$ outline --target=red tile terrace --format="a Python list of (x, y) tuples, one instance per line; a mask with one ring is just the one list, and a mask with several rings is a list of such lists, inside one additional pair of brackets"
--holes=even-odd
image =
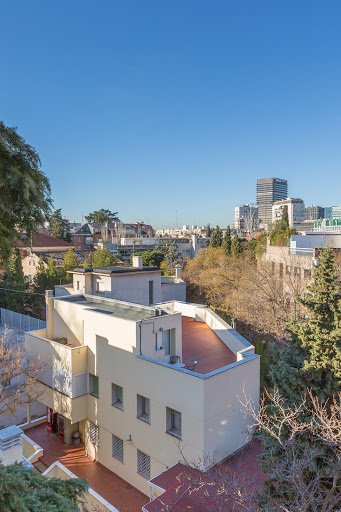
[[(214, 492), (212, 483), (219, 480), (218, 473), (211, 472), (211, 478), (198, 470), (179, 463), (150, 480), (151, 484), (160, 491), (164, 490), (163, 494), (153, 500), (143, 507), (144, 512), (196, 512), (206, 512), (210, 510), (224, 510), (224, 512), (238, 512), (242, 510), (230, 496), (228, 490), (221, 495)], [(243, 486), (243, 481), (249, 497), (259, 489), (265, 477), (260, 468), (257, 458), (261, 451), (261, 443), (256, 441), (250, 443), (218, 465), (223, 476), (222, 484), (226, 481), (225, 488), (228, 489), (229, 482), (234, 483), (238, 486)]]
[(182, 360), (186, 365), (188, 361), (195, 360), (197, 361), (195, 372), (202, 374), (206, 374), (213, 371), (233, 363), (237, 361), (236, 355), (225, 345), (206, 323), (197, 321), (193, 318), (182, 316)]
[(77, 445), (66, 445), (57, 437), (47, 431), (45, 424), (24, 431), (26, 435), (44, 449), (44, 455), (40, 460), (45, 466), (49, 466), (58, 460), (61, 463), (73, 473), (80, 478), (85, 478), (93, 489), (106, 500), (121, 512), (141, 512), (142, 506), (146, 504), (149, 500), (145, 495), (105, 467), (99, 463), (86, 456), (83, 444)]

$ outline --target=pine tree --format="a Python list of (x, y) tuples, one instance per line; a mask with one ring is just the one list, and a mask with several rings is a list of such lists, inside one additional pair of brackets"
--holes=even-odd
[(226, 230), (222, 243), (222, 249), (223, 247), (226, 251), (228, 255), (229, 254), (231, 253), (231, 237), (230, 226), (227, 226)]
[(242, 248), (239, 240), (237, 236), (234, 236), (231, 243), (231, 255), (233, 256), (237, 256), (242, 252)]
[(2, 283), (1, 283), (3, 287), (9, 290), (4, 290), (3, 297), (3, 307), (10, 310), (22, 313), (25, 302), (25, 293), (23, 293), (26, 289), (26, 285), (22, 267), (21, 258), (19, 250), (17, 249), (9, 260), (6, 261), (5, 267), (5, 271)]
[(71, 237), (68, 228), (67, 221), (62, 218), (61, 209), (56, 209), (52, 214), (49, 219), (49, 231), (52, 236), (59, 239), (71, 242)]
[(318, 266), (314, 268), (312, 275), (313, 279), (312, 283), (307, 286), (307, 293), (305, 299), (297, 298), (297, 302), (303, 306), (307, 312), (308, 318), (306, 322), (301, 322), (296, 317), (288, 327), (291, 334), (291, 345), (289, 350), (282, 351), (274, 349), (271, 373), (273, 383), (288, 400), (296, 402), (309, 387), (322, 400), (330, 399), (334, 394), (341, 391), (341, 321), (340, 288), (337, 283), (338, 273), (337, 267), (333, 258), (333, 250), (328, 247), (321, 252)]
[(86, 480), (79, 478), (66, 479), (52, 478), (48, 478), (41, 475), (37, 471), (25, 468), (22, 464), (16, 464), (5, 466), (0, 464), (0, 479), (1, 483), (0, 502), (0, 510), (10, 512), (26, 511), (43, 512), (78, 512), (88, 487)]
[(289, 228), (289, 222), (288, 209), (288, 205), (284, 205), (282, 212), (282, 220), (286, 227)]
[(206, 230), (206, 236), (208, 239), (211, 235), (210, 223), (209, 225), (208, 223)]
[(215, 230), (213, 231), (210, 244), (211, 247), (216, 248), (221, 247), (223, 240), (223, 238), (222, 231), (218, 225), (217, 225)]
[(168, 271), (173, 271), (176, 265), (181, 263), (181, 259), (178, 250), (177, 246), (175, 242), (173, 242), (173, 244), (169, 247), (167, 252), (165, 256), (165, 264)]

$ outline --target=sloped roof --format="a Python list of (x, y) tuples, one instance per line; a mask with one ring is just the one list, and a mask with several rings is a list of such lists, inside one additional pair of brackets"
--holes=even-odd
[[(39, 232), (32, 235), (32, 247), (40, 247), (44, 248), (55, 247), (65, 247), (66, 249), (73, 246), (72, 244), (43, 233)], [(31, 243), (31, 239), (26, 234), (22, 234), (21, 239), (16, 243), (20, 247), (30, 247)]]

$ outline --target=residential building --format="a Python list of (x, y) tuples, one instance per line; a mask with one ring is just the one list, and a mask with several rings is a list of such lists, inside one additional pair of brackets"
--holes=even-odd
[(288, 209), (288, 214), (289, 226), (291, 229), (305, 221), (305, 208), (303, 199), (293, 198), (287, 198), (280, 201), (273, 202), (272, 211), (272, 223), (282, 219), (283, 209), (286, 205)]
[(330, 220), (341, 219), (341, 206), (333, 206), (331, 207), (325, 207), (324, 210), (324, 218)]
[(234, 227), (237, 232), (253, 233), (256, 229), (258, 225), (258, 209), (257, 205), (248, 204), (246, 205), (242, 205), (235, 208), (235, 212)]
[(283, 179), (275, 178), (265, 178), (263, 179), (257, 179), (257, 195), (258, 215), (259, 223), (263, 225), (268, 226), (272, 221), (272, 206), (275, 201), (279, 201), (288, 197), (288, 185), (287, 180)]
[[(171, 299), (165, 302), (157, 302), (163, 295), (161, 279), (156, 269), (134, 268), (119, 276), (103, 272), (73, 272), (73, 294), (53, 297), (52, 291), (47, 291), (47, 329), (26, 333), (26, 345), (31, 354), (38, 354), (48, 365), (45, 374), (38, 377), (43, 393), (41, 401), (49, 408), (49, 428), (60, 433), (64, 442), (69, 443), (74, 433), (78, 431), (85, 443), (86, 453), (145, 494), (149, 492), (149, 480), (177, 463), (182, 456), (179, 449), (190, 462), (206, 453), (219, 462), (245, 445), (250, 439), (247, 429), (248, 420), (240, 411), (239, 397), (245, 393), (257, 406), (259, 399), (259, 356), (254, 354), (254, 347), (207, 307)], [(111, 286), (111, 294), (118, 298), (105, 298), (100, 284)]]
[(309, 220), (310, 221), (314, 220), (323, 219), (325, 214), (324, 213), (324, 208), (320, 206), (314, 205), (311, 206), (306, 208), (305, 209), (305, 220)]

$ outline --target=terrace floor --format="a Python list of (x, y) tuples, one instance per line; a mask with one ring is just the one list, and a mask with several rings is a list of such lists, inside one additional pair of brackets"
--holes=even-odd
[(143, 506), (149, 501), (148, 497), (101, 464), (86, 456), (83, 444), (79, 445), (65, 445), (60, 439), (56, 437), (47, 430), (45, 424), (24, 431), (27, 436), (41, 446), (44, 450), (42, 461), (47, 467), (55, 462), (59, 461), (78, 477), (87, 479), (91, 487), (106, 500), (121, 512), (141, 512)]
[(195, 371), (198, 373), (205, 374), (218, 369), (237, 361), (236, 356), (219, 338), (206, 323), (196, 321), (193, 318), (182, 316), (182, 361), (187, 365), (188, 361), (196, 359), (197, 363)]

